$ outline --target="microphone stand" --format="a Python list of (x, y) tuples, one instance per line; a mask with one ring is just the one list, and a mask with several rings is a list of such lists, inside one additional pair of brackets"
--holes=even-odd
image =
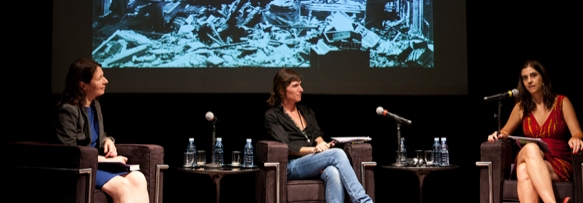
[[(397, 154), (397, 159), (395, 163), (391, 165), (401, 167), (406, 165), (401, 161), (401, 157), (398, 156), (401, 150), (400, 142), (401, 138), (401, 133), (400, 129), (401, 125), (402, 125), (400, 121), (396, 121), (397, 129), (397, 137), (398, 141)], [(405, 156), (407, 155), (402, 155)]]
[(212, 142), (211, 161), (209, 164), (205, 164), (205, 167), (212, 168), (217, 168), (222, 167), (217, 163), (215, 163), (215, 155), (214, 150), (215, 152), (216, 137), (215, 139), (216, 133), (216, 120), (213, 120), (212, 125)]
[(497, 111), (498, 110), (497, 114), (498, 130), (498, 136), (501, 132), (501, 112), (502, 102), (502, 98), (501, 100), (499, 96), (498, 101), (498, 107)]

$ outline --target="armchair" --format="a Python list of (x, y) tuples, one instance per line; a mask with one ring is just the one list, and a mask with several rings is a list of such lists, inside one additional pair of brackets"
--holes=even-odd
[[(320, 202), (325, 203), (325, 183), (321, 180), (287, 180), (288, 148), (286, 144), (277, 141), (259, 140), (256, 145), (256, 160), (260, 170), (257, 172), (256, 193), (256, 201), (261, 203), (308, 202)], [(372, 146), (368, 143), (360, 144), (345, 144), (342, 146), (348, 157), (359, 180), (362, 184), (367, 194), (374, 200), (374, 167), (377, 163), (372, 161)]]
[[(5, 157), (8, 180), (7, 194), (14, 196), (20, 202), (81, 202), (90, 203), (113, 202), (111, 198), (104, 192), (95, 188), (98, 150), (94, 148), (82, 146), (67, 146), (59, 144), (51, 144), (35, 142), (12, 142), (3, 144), (0, 148), (1, 154), (10, 155)], [(163, 170), (169, 167), (163, 163), (164, 150), (160, 145), (146, 144), (116, 144), (118, 154), (128, 157), (128, 164), (140, 164), (141, 171), (145, 176), (148, 183), (148, 190), (151, 203), (157, 203), (162, 202), (162, 190)]]
[[(517, 187), (517, 181), (510, 179), (511, 166), (514, 162), (513, 145), (513, 141), (509, 140), (501, 140), (494, 142), (485, 142), (481, 144), (481, 161), (475, 163), (480, 167), (480, 203), (518, 202)], [(554, 191), (557, 201), (561, 201), (568, 196), (572, 197), (575, 203), (583, 203), (583, 189), (582, 185), (583, 177), (582, 171), (583, 163), (583, 151), (573, 155), (573, 182), (553, 182)]]

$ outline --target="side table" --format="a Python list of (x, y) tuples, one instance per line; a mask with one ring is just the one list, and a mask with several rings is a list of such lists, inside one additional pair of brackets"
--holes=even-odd
[(220, 184), (221, 178), (227, 175), (232, 174), (239, 174), (250, 173), (258, 171), (258, 166), (248, 167), (233, 167), (229, 165), (225, 165), (225, 166), (217, 168), (194, 167), (188, 167), (190, 168), (182, 167), (178, 167), (178, 170), (191, 173), (200, 174), (205, 174), (210, 175), (215, 185), (216, 189), (216, 203), (219, 203), (220, 193)]
[(415, 173), (418, 177), (419, 181), (420, 203), (424, 202), (422, 201), (423, 191), (422, 193), (424, 179), (430, 172), (435, 171), (439, 171), (450, 170), (458, 168), (460, 166), (455, 165), (443, 166), (423, 166), (419, 167), (413, 166), (399, 166), (387, 165), (381, 167), (392, 170), (410, 171)]

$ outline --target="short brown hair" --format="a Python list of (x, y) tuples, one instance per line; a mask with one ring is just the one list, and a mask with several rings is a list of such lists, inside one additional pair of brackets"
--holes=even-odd
[(280, 70), (279, 70), (275, 76), (274, 75), (273, 82), (272, 91), (270, 97), (267, 101), (268, 105), (270, 106), (274, 106), (279, 103), (286, 97), (285, 93), (285, 89), (289, 86), (292, 81), (301, 81), (302, 79), (302, 75), (297, 72), (290, 69), (284, 68)]

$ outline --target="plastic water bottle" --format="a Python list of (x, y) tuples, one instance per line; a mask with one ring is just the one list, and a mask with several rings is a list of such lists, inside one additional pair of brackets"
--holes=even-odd
[(434, 137), (433, 152), (434, 158), (434, 162), (433, 162), (435, 166), (437, 166), (441, 165), (441, 149), (440, 138), (438, 137)]
[(407, 154), (407, 150), (405, 144), (405, 138), (403, 137), (401, 137), (400, 146), (400, 150), (402, 150), (398, 153), (400, 154), (399, 156), (401, 163), (405, 163), (406, 162)]
[(253, 166), (254, 156), (253, 147), (251, 143), (252, 140), (250, 139), (246, 139), (246, 144), (244, 148), (244, 158), (243, 163), (245, 167), (249, 167)]
[(193, 167), (196, 163), (196, 147), (194, 143), (194, 138), (189, 138), (189, 143), (187, 146), (187, 147), (185, 155), (184, 167)]
[(446, 139), (445, 137), (441, 137), (441, 166), (449, 166), (449, 156), (448, 145), (446, 143)]
[(222, 143), (222, 139), (221, 137), (217, 137), (216, 140), (214, 152), (215, 158), (214, 162), (215, 164), (224, 165), (224, 148)]

